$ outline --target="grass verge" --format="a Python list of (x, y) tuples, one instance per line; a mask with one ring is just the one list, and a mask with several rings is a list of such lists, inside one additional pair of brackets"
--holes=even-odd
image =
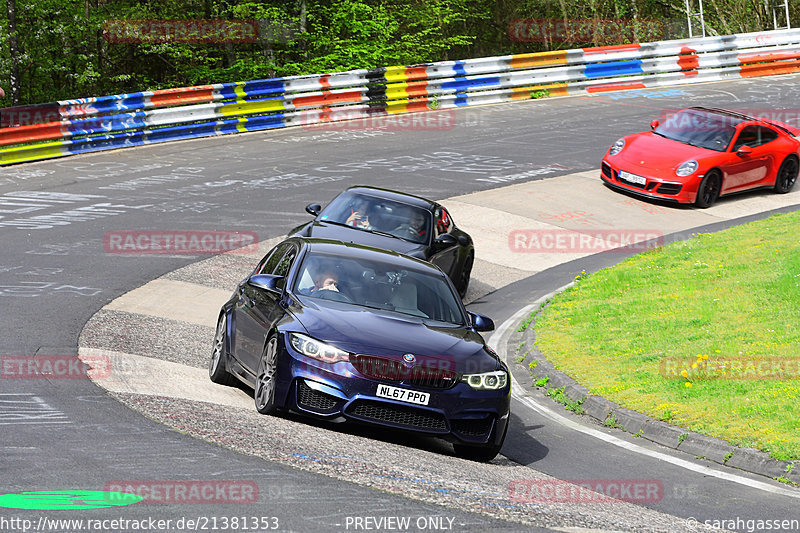
[(558, 367), (587, 388), (619, 404), (661, 420), (724, 439), (736, 445), (756, 447), (781, 460), (800, 460), (800, 247), (800, 212), (779, 215), (714, 234), (701, 234), (689, 240), (657, 248), (628, 259), (618, 265), (578, 279), (575, 285), (553, 298), (535, 322), (537, 347)]

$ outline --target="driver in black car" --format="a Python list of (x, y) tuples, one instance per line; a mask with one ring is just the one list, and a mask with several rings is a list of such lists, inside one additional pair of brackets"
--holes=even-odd
[(408, 211), (408, 222), (400, 225), (394, 229), (394, 233), (406, 238), (412, 238), (415, 240), (419, 240), (425, 236), (427, 232), (426, 223), (427, 218), (422, 210), (411, 208)]

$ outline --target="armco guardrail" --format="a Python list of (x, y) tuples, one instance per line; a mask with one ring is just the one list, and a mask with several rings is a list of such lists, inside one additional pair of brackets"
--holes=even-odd
[(393, 114), (529, 99), (535, 91), (544, 91), (550, 96), (644, 88), (800, 71), (800, 28), (767, 32), (504, 56), (406, 66), (389, 67), (182, 88), (56, 102), (0, 110), (0, 164), (8, 164), (166, 141)]

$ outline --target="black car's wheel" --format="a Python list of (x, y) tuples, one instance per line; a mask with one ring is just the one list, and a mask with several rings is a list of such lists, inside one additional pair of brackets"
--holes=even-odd
[(209, 365), (209, 376), (212, 382), (224, 385), (232, 385), (236, 381), (234, 376), (229, 373), (226, 369), (227, 319), (224, 312), (219, 318), (213, 343), (211, 359)]
[(456, 287), (458, 291), (460, 296), (463, 298), (466, 294), (469, 285), (471, 273), (474, 261), (474, 256), (471, 252), (465, 261), (462, 269)]
[(255, 406), (258, 412), (262, 414), (268, 414), (273, 413), (276, 409), (275, 399), (276, 391), (277, 368), (278, 356), (278, 340), (276, 336), (271, 336), (266, 343), (264, 350), (259, 362), (254, 393)]
[(719, 196), (722, 182), (720, 172), (713, 170), (707, 173), (703, 179), (698, 189), (695, 205), (701, 208), (705, 208), (709, 207), (715, 203)]
[[(499, 444), (495, 444), (478, 446), (456, 443), (453, 444), (455, 453), (459, 458), (480, 462), (490, 462), (500, 452), (508, 429), (507, 423)], [(494, 441), (494, 431), (490, 440)]]
[(776, 178), (774, 189), (777, 193), (784, 194), (789, 192), (793, 187), (797, 179), (799, 166), (797, 157), (789, 156), (784, 160), (779, 169)]

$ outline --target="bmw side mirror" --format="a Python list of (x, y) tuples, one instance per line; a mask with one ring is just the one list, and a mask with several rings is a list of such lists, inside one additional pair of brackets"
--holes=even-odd
[(472, 325), (474, 330), (479, 332), (488, 331), (493, 331), (495, 327), (493, 320), (485, 316), (476, 313), (468, 312), (470, 316), (472, 321)]
[(440, 247), (448, 247), (457, 244), (457, 240), (452, 234), (446, 233), (441, 235), (434, 240), (434, 244)]
[(655, 130), (660, 124), (659, 120), (655, 119), (650, 122), (650, 124), (651, 130)]
[(743, 145), (736, 150), (736, 154), (741, 157), (751, 156), (753, 152), (751, 147), (747, 146), (748, 145)]
[(279, 293), (282, 291), (277, 286), (279, 281), (284, 278), (280, 276), (261, 274), (256, 274), (247, 279), (247, 283), (252, 286), (275, 293)]
[(321, 205), (319, 204), (309, 204), (305, 207), (305, 211), (310, 214), (314, 216), (318, 216), (321, 210)]

